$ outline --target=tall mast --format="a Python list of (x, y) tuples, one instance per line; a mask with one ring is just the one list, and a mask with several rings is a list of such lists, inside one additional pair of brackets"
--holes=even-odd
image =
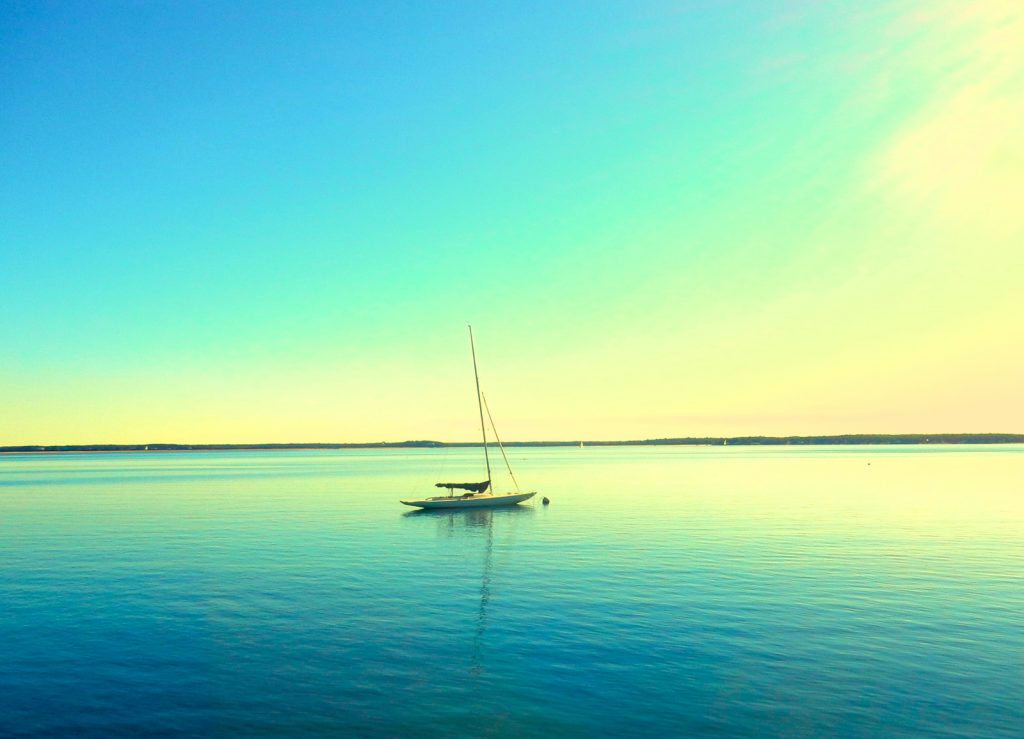
[(475, 347), (473, 339), (472, 327), (469, 324), (469, 331), (471, 343), (471, 350), (473, 359), (474, 373), (476, 384), (476, 388), (480, 418), (483, 442), (483, 446), (487, 471), (487, 476), (489, 485), (491, 481), (491, 473), (487, 443), (486, 428), (484, 421), (483, 406), (481, 396), (477, 366), (475, 354)]

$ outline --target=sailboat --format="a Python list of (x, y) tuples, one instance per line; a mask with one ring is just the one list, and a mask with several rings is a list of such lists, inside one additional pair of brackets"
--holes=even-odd
[[(492, 478), (484, 413), (486, 399), (480, 388), (472, 329), (470, 325), (469, 331), (478, 404), (482, 434), (487, 480), (479, 482), (436, 482), (435, 487), (448, 489), (448, 495), (429, 497), (418, 500), (401, 500), (401, 504), (427, 509), (467, 508), (515, 505), (533, 497), (537, 492), (521, 492), (496, 431), (489, 409), (487, 407), (487, 416), (490, 421), (495, 437), (511, 478), (516, 487), (516, 492), (496, 493), (492, 487)], [(467, 491), (456, 496), (455, 490)]]

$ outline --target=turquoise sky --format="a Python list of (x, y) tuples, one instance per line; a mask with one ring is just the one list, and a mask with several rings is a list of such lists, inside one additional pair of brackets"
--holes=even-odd
[(1020, 326), (1024, 179), (1024, 32), (1018, 4), (996, 0), (979, 9), (949, 2), (413, 3), (6, 3), (0, 14), (0, 252), (1, 444), (121, 441), (327, 441), (472, 438), (474, 407), (465, 323), (476, 326), (485, 389), (506, 438), (627, 438), (709, 434), (958, 431), (1020, 431), (1024, 399), (1018, 377), (1024, 350)]

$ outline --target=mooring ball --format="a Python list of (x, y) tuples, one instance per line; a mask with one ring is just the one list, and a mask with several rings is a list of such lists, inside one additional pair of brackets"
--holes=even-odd
[(544, 497), (542, 500), (543, 505), (549, 505), (550, 501), (547, 497)]

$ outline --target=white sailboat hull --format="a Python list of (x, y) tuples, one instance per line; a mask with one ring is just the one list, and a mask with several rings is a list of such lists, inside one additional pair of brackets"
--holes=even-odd
[(492, 507), (514, 505), (532, 498), (537, 493), (529, 492), (527, 493), (502, 493), (496, 494), (486, 493), (461, 496), (441, 496), (417, 500), (401, 500), (402, 504), (426, 509), (449, 508)]

